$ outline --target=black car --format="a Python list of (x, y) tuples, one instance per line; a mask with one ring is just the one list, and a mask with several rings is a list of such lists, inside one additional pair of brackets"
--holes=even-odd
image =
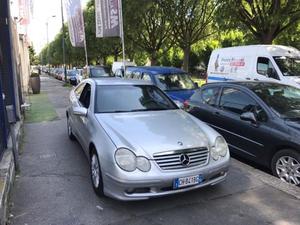
[(205, 85), (195, 93), (185, 105), (190, 113), (201, 120), (209, 124), (223, 135), (229, 144), (231, 152), (267, 167), (271, 169), (274, 175), (287, 182), (300, 186), (300, 89), (278, 83), (264, 82), (224, 82), (222, 83), (212, 83)]

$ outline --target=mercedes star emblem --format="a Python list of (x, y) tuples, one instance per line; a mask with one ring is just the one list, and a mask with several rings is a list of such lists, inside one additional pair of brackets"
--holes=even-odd
[(190, 164), (190, 160), (189, 156), (185, 154), (181, 154), (180, 159), (182, 165), (187, 166)]

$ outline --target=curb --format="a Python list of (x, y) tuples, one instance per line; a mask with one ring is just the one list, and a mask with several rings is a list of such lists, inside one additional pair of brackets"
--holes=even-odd
[(283, 192), (296, 198), (300, 200), (300, 188), (285, 182), (276, 177), (275, 177), (260, 170), (243, 163), (235, 159), (231, 158), (232, 163), (238, 167), (245, 170), (246, 169), (250, 174), (258, 179), (263, 183)]

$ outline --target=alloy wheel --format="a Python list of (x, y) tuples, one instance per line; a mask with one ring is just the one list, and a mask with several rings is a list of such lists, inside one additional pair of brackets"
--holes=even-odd
[(91, 172), (93, 184), (95, 188), (98, 188), (99, 187), (100, 179), (100, 168), (98, 158), (96, 154), (93, 154), (91, 162)]
[(298, 160), (293, 157), (289, 156), (282, 156), (277, 160), (276, 165), (276, 172), (279, 178), (284, 181), (295, 185), (299, 185), (300, 183), (300, 164)]

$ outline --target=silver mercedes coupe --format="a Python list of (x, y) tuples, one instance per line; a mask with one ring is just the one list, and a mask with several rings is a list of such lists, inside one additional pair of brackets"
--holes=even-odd
[(157, 87), (145, 81), (126, 80), (115, 78), (105, 78), (101, 79), (86, 79), (70, 92), (70, 105), (66, 112), (67, 118), (67, 127), (68, 135), (72, 140), (77, 139), (89, 159), (92, 184), (95, 192), (99, 196), (105, 195), (120, 200), (140, 200), (188, 191), (202, 187), (216, 184), (225, 180), (228, 170), (230, 157), (227, 143), (221, 135), (207, 125), (181, 109)]

